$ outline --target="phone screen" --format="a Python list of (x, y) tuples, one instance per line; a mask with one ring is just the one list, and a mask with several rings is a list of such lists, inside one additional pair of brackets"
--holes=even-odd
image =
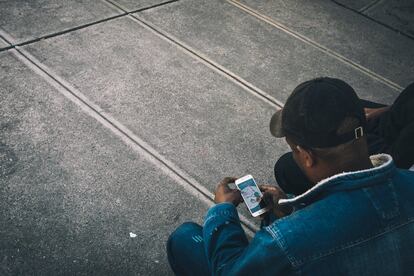
[(237, 185), (241, 193), (245, 203), (251, 212), (252, 213), (254, 213), (264, 208), (265, 208), (265, 206), (264, 202), (260, 203), (262, 195), (262, 194), (255, 182), (253, 178), (251, 178)]

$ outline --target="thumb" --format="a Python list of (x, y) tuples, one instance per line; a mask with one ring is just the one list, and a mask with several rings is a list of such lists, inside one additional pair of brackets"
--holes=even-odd
[(265, 192), (263, 195), (262, 199), (266, 204), (268, 206), (272, 206), (274, 205), (273, 198), (272, 194), (268, 193)]

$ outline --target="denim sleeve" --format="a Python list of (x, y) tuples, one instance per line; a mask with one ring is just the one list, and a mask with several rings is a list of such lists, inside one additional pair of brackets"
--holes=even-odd
[(253, 275), (257, 274), (264, 275), (288, 275), (293, 273), (292, 267), (276, 239), (264, 229), (258, 232), (249, 244), (245, 233), (241, 226), (237, 211), (234, 205), (230, 203), (221, 203), (210, 208), (206, 216), (203, 231), (207, 258), (213, 275)]

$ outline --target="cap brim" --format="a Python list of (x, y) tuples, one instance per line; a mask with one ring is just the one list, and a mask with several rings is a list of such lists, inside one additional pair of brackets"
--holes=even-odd
[(282, 128), (282, 109), (279, 109), (272, 117), (270, 123), (270, 131), (272, 135), (278, 138), (286, 137), (285, 136), (285, 135)]

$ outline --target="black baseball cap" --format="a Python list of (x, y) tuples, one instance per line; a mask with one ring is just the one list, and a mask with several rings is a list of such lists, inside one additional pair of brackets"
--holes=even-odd
[[(341, 80), (333, 78), (324, 77), (307, 81), (297, 86), (287, 100), (285, 106), (271, 117), (270, 130), (273, 136), (281, 138), (287, 135), (300, 145), (312, 148), (324, 148), (337, 146), (359, 138), (364, 135), (364, 129), (366, 125), (366, 119), (365, 114), (358, 97), (352, 87), (345, 82)], [(350, 132), (338, 134), (337, 131), (346, 118), (355, 118), (358, 122), (358, 126)]]

